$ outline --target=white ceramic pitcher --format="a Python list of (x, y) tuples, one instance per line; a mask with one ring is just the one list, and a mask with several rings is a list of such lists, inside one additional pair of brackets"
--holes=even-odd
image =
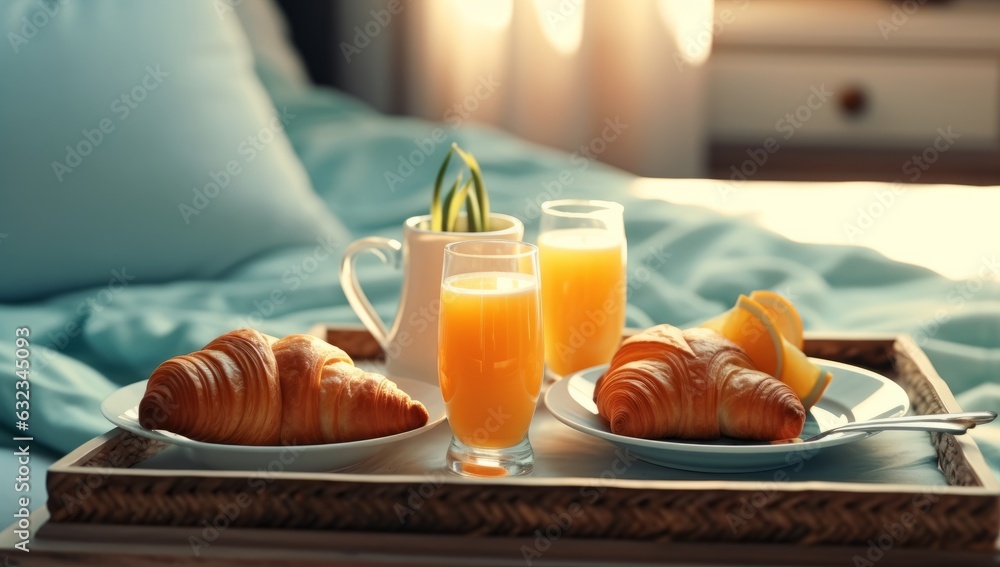
[[(440, 232), (430, 230), (430, 215), (415, 216), (405, 220), (403, 242), (383, 237), (368, 237), (357, 240), (346, 248), (341, 264), (340, 275), (341, 285), (349, 303), (367, 329), (381, 345), (386, 355), (386, 370), (388, 377), (406, 377), (437, 384), (437, 366), (438, 322), (444, 247), (451, 242), (486, 239), (522, 240), (524, 231), (523, 223), (514, 216), (492, 213), (490, 217), (490, 232)], [(388, 329), (367, 298), (357, 277), (355, 266), (357, 255), (369, 251), (374, 253), (384, 262), (403, 268), (403, 283), (398, 310), (392, 328)], [(464, 215), (457, 221), (461, 230), (467, 226)]]

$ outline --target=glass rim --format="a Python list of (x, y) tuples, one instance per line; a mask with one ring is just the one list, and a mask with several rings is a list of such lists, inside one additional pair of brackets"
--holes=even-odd
[[(596, 213), (614, 213), (623, 214), (625, 208), (621, 204), (613, 201), (584, 199), (562, 199), (558, 200), (552, 200), (543, 202), (540, 207), (542, 213), (554, 216), (568, 218), (584, 218), (593, 216)], [(556, 207), (564, 207), (562, 206), (594, 207), (594, 211), (584, 212), (559, 211)]]
[[(483, 258), (512, 259), (529, 257), (538, 253), (538, 247), (533, 244), (524, 241), (499, 239), (472, 239), (449, 243), (444, 246), (445, 255), (449, 255), (470, 258)], [(505, 246), (517, 245), (524, 248), (521, 252), (495, 254), (475, 253), (456, 251), (456, 248), (472, 244), (497, 244)]]

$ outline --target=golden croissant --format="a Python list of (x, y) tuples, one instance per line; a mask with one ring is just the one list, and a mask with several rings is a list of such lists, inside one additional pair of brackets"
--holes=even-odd
[(699, 328), (682, 331), (669, 325), (660, 325), (633, 336), (622, 343), (607, 371), (596, 383), (594, 396), (600, 415), (609, 422), (613, 433), (632, 437), (647, 438), (713, 439), (721, 436), (762, 441), (782, 440), (796, 437), (801, 433), (805, 419), (804, 408), (792, 389), (776, 378), (755, 369), (742, 349), (715, 331)]
[(164, 429), (195, 440), (218, 443), (248, 445), (293, 445), (333, 443), (374, 438), (403, 432), (425, 425), (429, 417), (427, 410), (383, 376), (359, 369), (345, 352), (316, 337), (305, 335), (290, 335), (280, 340), (251, 329), (242, 329), (221, 335), (197, 352), (168, 359), (153, 371), (139, 406), (139, 423), (148, 429)]

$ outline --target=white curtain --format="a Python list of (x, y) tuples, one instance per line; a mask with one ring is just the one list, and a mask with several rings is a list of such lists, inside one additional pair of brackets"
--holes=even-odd
[(704, 175), (706, 62), (712, 43), (713, 0), (408, 0), (395, 5), (383, 0), (341, 2), (337, 22), (340, 38), (350, 38), (358, 30), (392, 6), (399, 9), (359, 53), (351, 51), (351, 63), (341, 67), (351, 90), (386, 109), (458, 125), (470, 121), (494, 124), (527, 139), (615, 165), (641, 175), (660, 177), (696, 177)]

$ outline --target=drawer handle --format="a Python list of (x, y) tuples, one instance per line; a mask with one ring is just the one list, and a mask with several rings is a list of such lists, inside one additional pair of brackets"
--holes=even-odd
[(840, 89), (838, 96), (838, 101), (839, 107), (843, 115), (849, 118), (857, 118), (863, 115), (869, 106), (868, 95), (863, 87), (856, 85), (850, 85)]

